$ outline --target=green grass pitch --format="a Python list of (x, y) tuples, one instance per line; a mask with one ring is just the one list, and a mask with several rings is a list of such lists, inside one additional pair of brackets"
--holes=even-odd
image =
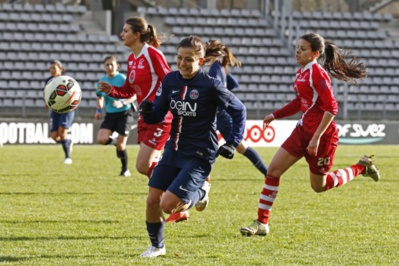
[[(11, 265), (337, 265), (399, 265), (399, 191), (398, 162), (399, 146), (338, 146), (333, 170), (346, 167), (357, 162), (362, 154), (375, 154), (375, 161), (381, 172), (382, 180), (376, 183), (369, 178), (360, 177), (342, 187), (317, 195), (310, 187), (307, 166), (303, 158), (282, 177), (279, 193), (274, 205), (270, 222), (271, 233), (266, 237), (241, 237), (239, 228), (250, 223), (256, 218), (258, 199), (263, 183), (263, 178), (244, 156), (237, 154), (232, 161), (219, 157), (212, 172), (212, 186), (210, 196), (210, 206), (203, 212), (190, 211), (190, 220), (176, 224), (167, 224), (165, 232), (166, 256), (152, 259), (142, 259), (138, 257), (150, 244), (145, 227), (145, 206), (147, 191), (147, 178), (135, 172), (134, 163), (138, 149), (136, 145), (128, 147), (130, 169), (133, 175), (128, 178), (118, 176), (120, 163), (116, 156), (114, 146), (89, 146), (75, 145), (72, 156), (74, 161), (72, 165), (64, 165), (61, 145), (26, 146), (6, 145), (0, 149), (0, 264)], [(256, 148), (267, 164), (277, 148)]]

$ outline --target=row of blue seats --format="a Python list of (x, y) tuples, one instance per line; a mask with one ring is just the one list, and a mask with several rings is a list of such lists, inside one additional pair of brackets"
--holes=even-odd
[(180, 8), (172, 7), (168, 8), (159, 6), (157, 7), (140, 7), (136, 10), (141, 14), (159, 16), (169, 16), (192, 17), (243, 17), (250, 18), (257, 17), (261, 17), (264, 15), (257, 9), (221, 9), (189, 8)]
[(70, 14), (66, 13), (62, 14), (54, 13), (49, 13), (45, 15), (38, 13), (26, 13), (8, 12), (0, 11), (0, 21), (11, 22), (17, 23), (18, 22), (38, 23), (41, 22), (51, 22), (68, 23), (73, 22), (74, 16)]
[(113, 53), (123, 50), (120, 49), (121, 45), (113, 43), (85, 43), (63, 42), (65, 43), (57, 42), (36, 43), (22, 42), (0, 42), (0, 51), (6, 51), (27, 52), (31, 51), (46, 52), (61, 52), (90, 53), (97, 53), (101, 51), (103, 53)]
[(316, 32), (323, 36), (324, 38), (328, 39), (332, 39), (336, 41), (342, 39), (363, 42), (366, 40), (378, 40), (382, 41), (389, 37), (386, 31), (378, 30), (368, 30), (360, 29), (356, 30), (340, 29), (334, 29), (312, 28), (314, 29), (307, 28), (303, 28), (302, 31), (311, 31)]
[[(82, 30), (79, 24), (50, 23), (42, 22), (30, 23), (26, 22), (0, 22), (0, 31), (5, 32), (3, 31), (20, 32), (25, 32), (30, 31), (28, 32), (59, 33), (69, 33), (67, 34), (74, 33), (78, 33)], [(67, 37), (69, 35), (64, 35), (64, 42)]]
[(360, 30), (375, 30), (379, 29), (380, 25), (380, 23), (376, 21), (360, 21), (352, 20), (348, 21), (338, 20), (321, 20), (323, 21), (306, 19), (307, 20), (301, 20), (299, 21), (300, 25), (301, 28), (310, 29), (318, 28), (321, 29), (337, 29)]
[[(30, 30), (26, 27), (25, 31), (0, 31), (0, 41), (9, 42), (17, 42), (40, 43), (49, 43), (47, 42), (56, 43), (115, 43), (120, 42), (119, 37), (115, 35), (95, 34), (88, 34), (77, 31), (73, 33), (68, 34), (60, 32), (38, 32)], [(4, 27), (1, 21), (0, 23), (0, 27)]]
[[(4, 70), (0, 72), (0, 81), (8, 81), (8, 87), (23, 88), (33, 86), (28, 84), (30, 84), (34, 81), (39, 81), (39, 82), (43, 80), (49, 76), (48, 68), (38, 70), (31, 70), (27, 69), (23, 70)], [(91, 72), (75, 69), (68, 69), (70, 70), (64, 74), (74, 77), (77, 81), (83, 80), (96, 82), (104, 73), (103, 67), (100, 67)], [(14, 83), (16, 85), (10, 85)]]
[(321, 21), (328, 20), (352, 21), (372, 21), (387, 22), (393, 20), (393, 15), (390, 13), (382, 13), (360, 12), (337, 12), (319, 11), (307, 12), (293, 11), (292, 14), (294, 18), (307, 20), (310, 19), (316, 19)]
[(32, 4), (26, 3), (28, 4), (14, 3), (2, 3), (0, 6), (0, 12), (6, 12), (29, 13), (41, 13), (42, 15), (46, 15), (50, 13), (68, 14), (72, 14), (81, 15), (87, 12), (86, 5), (79, 5), (57, 4)]
[(193, 35), (193, 34), (201, 36), (205, 35), (220, 36), (218, 37), (230, 36), (255, 37), (268, 38), (273, 37), (274, 39), (277, 35), (273, 28), (243, 28), (234, 26), (228, 27), (216, 27), (208, 26), (210, 27), (198, 26), (176, 26), (172, 28), (172, 33), (178, 32), (184, 35)]
[(170, 16), (165, 18), (165, 24), (172, 26), (176, 25), (179, 26), (206, 26), (215, 27), (219, 26), (224, 27), (228, 27), (232, 25), (239, 27), (245, 27), (243, 28), (254, 27), (258, 27), (262, 28), (267, 27), (272, 27), (272, 26), (267, 19), (262, 18), (228, 17), (176, 17)]
[[(64, 62), (85, 62), (87, 63), (92, 62), (103, 62), (104, 56), (109, 54), (107, 52), (101, 51), (90, 53), (82, 52), (84, 53), (66, 53), (61, 51), (57, 52), (28, 52), (22, 51), (18, 52), (14, 51), (4, 52), (6, 51), (0, 51), (0, 61), (8, 61), (10, 60), (18, 62), (23, 61), (23, 62), (34, 61), (34, 62), (38, 61), (42, 61), (47, 62), (53, 59), (58, 59)], [(115, 50), (114, 54), (119, 55)], [(128, 58), (123, 56), (122, 58)]]

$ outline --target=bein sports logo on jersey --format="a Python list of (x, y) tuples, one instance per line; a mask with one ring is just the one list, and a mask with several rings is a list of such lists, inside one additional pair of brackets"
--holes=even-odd
[(182, 101), (177, 101), (172, 99), (170, 103), (170, 109), (172, 110), (176, 110), (178, 115), (181, 116), (187, 116), (196, 117), (197, 103), (193, 103), (193, 106), (190, 102)]

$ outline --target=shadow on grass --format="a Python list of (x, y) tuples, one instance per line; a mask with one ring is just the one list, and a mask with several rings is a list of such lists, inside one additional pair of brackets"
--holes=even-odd
[[(244, 179), (225, 178), (222, 178), (216, 177), (213, 179), (217, 182), (242, 182)], [(257, 182), (259, 181), (263, 182), (265, 177), (259, 174), (259, 177), (253, 178), (245, 178), (245, 181), (253, 181)], [(212, 180), (211, 181), (212, 183)]]
[(136, 195), (148, 195), (148, 193), (136, 193), (138, 192), (130, 193), (118, 193), (120, 192), (112, 193), (92, 192), (0, 192), (0, 195), (129, 195), (127, 196)]
[(146, 239), (149, 237), (145, 236), (115, 236), (83, 236), (85, 237), (77, 236), (65, 236), (45, 237), (25, 237), (21, 236), (23, 237), (0, 237), (0, 241), (5, 241), (3, 242), (10, 241), (33, 241), (42, 240), (46, 241), (57, 240), (92, 240), (103, 239), (116, 240), (133, 239), (137, 240)]
[[(111, 255), (107, 256), (89, 255), (80, 255), (82, 256), (76, 255), (36, 255), (38, 256), (21, 257), (1, 256), (0, 257), (0, 262), (21, 262), (30, 260), (30, 261), (38, 259), (58, 259), (56, 258), (63, 259), (67, 259), (86, 258), (93, 258), (97, 259), (101, 257), (107, 258), (116, 257)], [(125, 257), (129, 258), (133, 256), (129, 254), (124, 254), (126, 255), (122, 255), (120, 256)]]
[(103, 223), (108, 224), (112, 224), (121, 223), (121, 221), (115, 220), (30, 220), (26, 221), (10, 220), (0, 220), (0, 223), (20, 224), (25, 224), (44, 223), (90, 223), (99, 224)]
[(24, 257), (12, 257), (6, 256), (4, 257), (0, 256), (0, 262), (12, 262), (23, 261), (28, 259), (30, 258)]

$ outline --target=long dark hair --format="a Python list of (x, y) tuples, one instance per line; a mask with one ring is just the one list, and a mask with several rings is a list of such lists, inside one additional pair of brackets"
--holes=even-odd
[(158, 48), (161, 44), (162, 43), (161, 39), (157, 36), (155, 27), (147, 23), (147, 22), (144, 18), (138, 17), (133, 17), (126, 20), (125, 23), (131, 26), (133, 32), (139, 32), (140, 34), (140, 41), (144, 43), (147, 43), (152, 46), (156, 48)]
[(319, 51), (320, 55), (318, 61), (329, 74), (330, 76), (343, 81), (350, 83), (358, 83), (357, 79), (363, 78), (367, 76), (367, 67), (354, 56), (352, 55), (352, 51), (348, 49), (339, 48), (333, 41), (329, 40), (325, 41), (323, 37), (318, 34), (314, 33), (309, 33), (302, 36), (301, 38), (309, 43), (312, 51)]
[(221, 64), (225, 70), (226, 74), (228, 74), (228, 67), (231, 66), (241, 66), (241, 62), (235, 57), (228, 46), (221, 41), (219, 40), (212, 40), (207, 43), (207, 49), (212, 50), (222, 50), (224, 54), (220, 59)]

